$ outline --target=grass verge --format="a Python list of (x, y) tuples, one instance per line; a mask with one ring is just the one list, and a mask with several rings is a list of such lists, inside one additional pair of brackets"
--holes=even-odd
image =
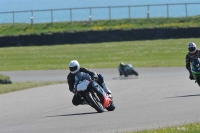
[(159, 28), (180, 27), (199, 27), (200, 25), (200, 16), (193, 16), (195, 17), (190, 17), (184, 18), (186, 17), (174, 18), (156, 18), (144, 19), (130, 19), (110, 20), (104, 20), (92, 21), (90, 24), (88, 21), (82, 22), (72, 22), (74, 23), (68, 22), (59, 22), (51, 24), (52, 23), (40, 23), (34, 24), (32, 27), (30, 24), (24, 23), (18, 23), (13, 26), (13, 24), (1, 24), (0, 27), (0, 36), (15, 36), (19, 35), (36, 34), (47, 34), (60, 32), (81, 31), (89, 31), (87, 30), (99, 31), (115, 29), (120, 29), (127, 30), (132, 29), (153, 28)]
[(64, 69), (68, 69), (68, 64), (70, 60), (76, 59), (79, 61), (80, 65), (89, 68), (116, 68), (120, 62), (129, 63), (133, 64), (136, 67), (164, 67), (185, 66), (185, 56), (187, 52), (187, 47), (188, 43), (192, 41), (196, 42), (198, 47), (198, 42), (200, 42), (200, 38), (189, 38), (187, 39), (178, 39), (156, 40), (137, 41), (115, 42), (98, 43), (88, 44), (81, 44), (71, 45), (67, 44), (63, 45), (45, 46), (14, 47), (10, 47), (0, 48), (0, 54), (1, 64), (0, 69), (1, 71), (10, 70), (43, 70)]
[(200, 123), (198, 122), (195, 123), (187, 124), (176, 126), (169, 127), (156, 129), (150, 130), (145, 130), (133, 132), (125, 132), (128, 133), (199, 133), (200, 131)]
[(44, 86), (49, 85), (58, 84), (67, 83), (63, 81), (55, 81), (57, 82), (53, 81), (55, 82), (14, 82), (11, 84), (0, 84), (0, 94), (3, 94), (16, 91), (23, 90), (36, 87)]

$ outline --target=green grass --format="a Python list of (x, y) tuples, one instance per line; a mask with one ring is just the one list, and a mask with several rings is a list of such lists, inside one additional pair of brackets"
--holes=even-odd
[(200, 123), (198, 122), (195, 123), (187, 124), (177, 126), (173, 126), (169, 127), (156, 129), (150, 130), (145, 130), (133, 132), (125, 132), (128, 133), (199, 133), (200, 131)]
[(89, 68), (116, 68), (120, 62), (129, 63), (133, 64), (136, 67), (162, 67), (185, 66), (185, 56), (187, 52), (187, 44), (191, 41), (196, 42), (198, 47), (199, 38), (191, 38), (189, 39), (179, 39), (157, 40), (136, 41), (118, 42), (97, 43), (93, 44), (84, 44), (68, 45), (42, 46), (16, 47), (10, 47), (0, 48), (0, 61), (1, 59), (0, 71), (5, 70), (43, 70), (64, 69), (68, 69), (68, 64), (70, 60), (76, 59), (80, 62), (81, 66)]
[(15, 82), (11, 84), (0, 84), (0, 94), (3, 94), (16, 91), (23, 90), (30, 88), (32, 88), (36, 87), (49, 85), (56, 84), (66, 83), (67, 82), (60, 81), (56, 81), (54, 82), (25, 82), (19, 83), (21, 82)]
[(59, 22), (51, 24), (52, 23), (40, 23), (34, 24), (32, 27), (30, 24), (24, 23), (18, 23), (14, 25), (12, 24), (0, 24), (0, 36), (8, 36), (6, 35), (13, 36), (19, 35), (36, 34), (49, 34), (59, 32), (80, 31), (86, 31), (91, 30), (98, 31), (114, 29), (119, 29), (126, 30), (131, 29), (152, 28), (159, 28), (180, 27), (199, 27), (200, 25), (200, 16), (193, 16), (195, 17), (191, 17), (185, 18), (186, 17), (176, 18), (161, 18), (141, 19), (130, 19), (110, 20), (104, 20), (92, 21), (91, 23), (87, 22), (72, 22), (74, 23), (68, 22)]

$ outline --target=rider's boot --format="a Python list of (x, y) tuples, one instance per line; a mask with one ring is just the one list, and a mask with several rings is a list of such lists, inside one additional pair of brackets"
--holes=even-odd
[(81, 105), (84, 105), (89, 104), (82, 98), (84, 97), (79, 98), (81, 99)]

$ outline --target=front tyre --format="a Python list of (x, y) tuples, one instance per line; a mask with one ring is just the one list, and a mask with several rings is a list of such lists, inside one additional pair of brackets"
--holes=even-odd
[(110, 106), (106, 108), (108, 111), (113, 111), (115, 109), (115, 105), (113, 101), (112, 102)]
[(101, 103), (99, 98), (95, 95), (93, 95), (90, 93), (88, 93), (87, 96), (87, 98), (90, 104), (94, 109), (95, 107), (95, 110), (99, 113), (105, 112), (104, 111), (104, 109)]
[(119, 70), (119, 75), (122, 76), (124, 74), (120, 71)]
[(136, 71), (132, 70), (132, 74), (136, 75), (137, 77), (139, 75)]

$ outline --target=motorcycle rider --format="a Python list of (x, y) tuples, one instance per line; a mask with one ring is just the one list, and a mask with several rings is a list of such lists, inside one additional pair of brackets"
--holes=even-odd
[(194, 78), (192, 74), (191, 69), (190, 63), (192, 62), (195, 57), (199, 57), (200, 59), (200, 49), (199, 51), (195, 43), (194, 42), (190, 42), (188, 45), (188, 53), (186, 55), (186, 68), (189, 72), (190, 75), (189, 76), (190, 79), (193, 80), (194, 80)]
[(76, 91), (74, 87), (75, 81), (75, 75), (79, 72), (84, 72), (89, 74), (92, 78), (93, 79), (99, 84), (110, 97), (112, 97), (111, 95), (111, 91), (107, 88), (106, 84), (105, 84), (103, 75), (98, 73), (94, 72), (91, 71), (86, 68), (80, 67), (80, 65), (78, 61), (77, 60), (73, 60), (69, 62), (69, 68), (70, 72), (67, 77), (68, 84), (69, 86), (69, 90), (74, 93), (73, 100), (72, 98), (72, 103), (77, 106), (77, 105), (82, 104), (86, 103), (85, 102), (85, 100), (78, 95), (77, 96), (75, 91)]
[(120, 75), (121, 76), (124, 71), (124, 69), (126, 65), (122, 62), (121, 61), (118, 67)]

